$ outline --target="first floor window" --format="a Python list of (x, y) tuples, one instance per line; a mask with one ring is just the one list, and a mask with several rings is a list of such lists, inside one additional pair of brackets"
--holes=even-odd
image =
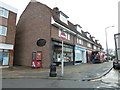
[(91, 48), (93, 46), (89, 43), (87, 43), (87, 46)]
[(84, 45), (83, 44), (83, 40), (79, 38), (77, 38), (77, 43)]
[(70, 40), (70, 34), (68, 32), (67, 37), (67, 39)]
[(0, 25), (0, 35), (6, 36), (7, 34), (7, 27), (3, 26)]
[(7, 18), (8, 18), (9, 11), (5, 9), (0, 7), (0, 16)]
[(95, 47), (94, 45), (94, 49), (97, 49), (96, 45)]

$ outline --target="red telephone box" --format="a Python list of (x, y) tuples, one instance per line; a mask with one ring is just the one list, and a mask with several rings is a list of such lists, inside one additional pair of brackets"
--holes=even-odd
[(40, 51), (36, 51), (38, 52), (32, 52), (32, 67), (42, 67), (42, 52)]

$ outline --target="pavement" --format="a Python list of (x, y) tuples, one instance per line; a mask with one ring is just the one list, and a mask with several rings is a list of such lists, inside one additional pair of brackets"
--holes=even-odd
[(112, 68), (112, 62), (110, 61), (111, 62), (106, 62), (98, 64), (84, 64), (72, 65), (64, 66), (64, 76), (61, 77), (61, 66), (57, 66), (56, 68), (57, 76), (55, 77), (51, 77), (49, 76), (50, 70), (50, 68), (33, 68), (25, 66), (15, 66), (11, 68), (6, 68), (2, 69), (2, 79), (51, 79), (66, 80), (80, 80), (85, 81), (85, 80), (89, 81), (91, 80), (100, 78), (108, 73), (109, 73)]

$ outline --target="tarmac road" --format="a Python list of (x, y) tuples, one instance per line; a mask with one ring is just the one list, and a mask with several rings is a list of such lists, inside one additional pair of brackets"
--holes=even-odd
[(101, 84), (101, 82), (97, 82), (83, 81), (68, 80), (55, 80), (51, 79), (53, 80), (47, 79), (4, 79), (3, 82), (3, 86), (2, 84), (3, 88), (95, 88)]

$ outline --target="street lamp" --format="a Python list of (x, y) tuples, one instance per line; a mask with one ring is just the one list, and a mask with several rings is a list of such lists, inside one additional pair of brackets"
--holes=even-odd
[(109, 55), (108, 51), (108, 47), (107, 38), (107, 29), (111, 27), (116, 27), (114, 26), (109, 26), (105, 28), (105, 32), (106, 40), (106, 44), (107, 56), (107, 61), (109, 60), (108, 57), (108, 53)]

